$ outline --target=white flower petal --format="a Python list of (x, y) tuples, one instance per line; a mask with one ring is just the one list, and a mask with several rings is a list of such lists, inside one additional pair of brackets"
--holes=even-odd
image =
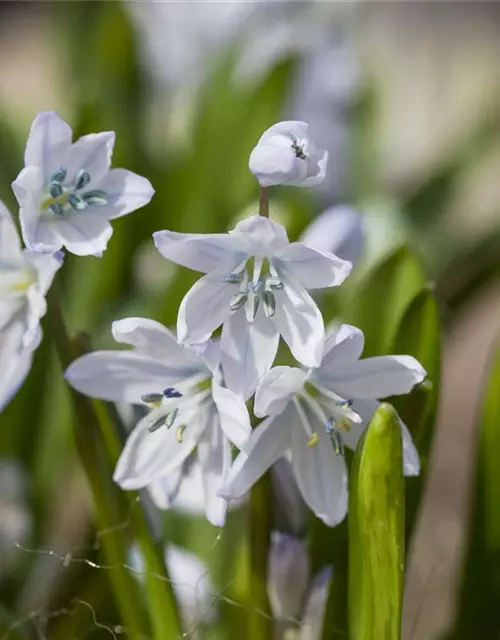
[(72, 129), (56, 112), (46, 111), (37, 115), (32, 123), (25, 150), (25, 165), (39, 167), (42, 171), (44, 178), (44, 182), (47, 183), (54, 172), (61, 167), (61, 161), (70, 147), (72, 142)]
[(128, 438), (123, 451), (118, 461), (113, 478), (123, 489), (130, 490), (142, 488), (154, 481), (166, 475), (183, 463), (196, 446), (206, 424), (206, 416), (198, 416), (190, 422), (183, 432), (182, 442), (178, 442), (175, 425), (169, 429), (162, 427), (153, 432), (149, 432), (148, 428), (162, 409), (155, 409), (138, 423)]
[(43, 188), (43, 176), (41, 168), (31, 166), (22, 170), (12, 185), (13, 190), (20, 207), (20, 220), (23, 239), (27, 247), (34, 251), (48, 253), (58, 251), (62, 246), (61, 240), (55, 230), (52, 218), (46, 215), (40, 216), (40, 206), (41, 192)]
[(108, 219), (114, 219), (123, 216), (144, 206), (149, 203), (154, 194), (154, 190), (149, 180), (130, 171), (123, 169), (112, 169), (99, 184), (99, 189), (107, 193), (107, 204), (102, 206), (94, 206), (87, 209), (86, 213), (95, 213)]
[(247, 257), (244, 244), (238, 239), (229, 234), (187, 234), (164, 230), (153, 234), (155, 246), (163, 257), (175, 263), (193, 270), (206, 273), (221, 268), (225, 269), (227, 274)]
[(273, 368), (262, 380), (255, 395), (254, 412), (257, 417), (269, 416), (276, 416), (283, 412), (286, 406), (303, 386), (308, 376), (307, 372), (297, 368), (286, 366), (279, 366)]
[(299, 242), (289, 244), (277, 259), (275, 257), (273, 261), (278, 271), (286, 269), (286, 273), (291, 275), (307, 289), (314, 289), (338, 286), (346, 279), (352, 268), (352, 264), (339, 258), (332, 254), (311, 247)]
[(21, 248), (19, 239), (15, 224), (10, 213), (4, 204), (0, 200), (0, 254), (2, 262), (7, 262), (11, 261), (15, 262), (19, 261), (21, 254)]
[(212, 388), (212, 395), (218, 412), (220, 423), (220, 427), (230, 441), (240, 449), (244, 449), (252, 433), (249, 414), (245, 403), (241, 396), (237, 395), (230, 390), (219, 385), (217, 382), (213, 381)]
[(311, 426), (318, 437), (317, 446), (308, 447), (308, 436), (304, 430), (296, 427), (297, 421), (300, 420), (295, 410), (294, 426), (291, 430), (292, 465), (298, 486), (307, 504), (324, 523), (329, 526), (334, 526), (343, 520), (347, 511), (347, 471), (343, 456), (335, 454), (333, 447), (325, 430), (325, 425), (320, 423), (314, 414), (309, 416)]
[(269, 142), (263, 142), (258, 144), (252, 151), (249, 160), (249, 169), (256, 178), (261, 186), (266, 187), (281, 185), (294, 185), (303, 181), (307, 173), (307, 166), (306, 161), (298, 157), (291, 146), (290, 139), (287, 146), (276, 144), (276, 140), (270, 138)]
[(308, 552), (305, 542), (295, 537), (285, 533), (275, 531), (272, 535), (271, 545), (269, 555), (269, 563), (267, 588), (272, 612), (275, 619), (282, 621), (296, 620), (300, 616), (304, 597), (309, 579), (309, 559)]
[(324, 327), (322, 315), (313, 299), (301, 285), (290, 278), (288, 273), (279, 273), (285, 288), (279, 290), (275, 290), (276, 310), (272, 319), (296, 359), (306, 367), (316, 367), (320, 364), (324, 349)]
[(43, 296), (47, 293), (52, 283), (56, 273), (62, 265), (64, 260), (64, 256), (62, 252), (58, 252), (53, 254), (44, 254), (33, 252), (25, 249), (22, 254), (25, 261), (37, 271), (37, 279), (36, 286), (37, 292)]
[(289, 244), (287, 233), (284, 227), (270, 218), (265, 217), (258, 215), (253, 215), (237, 223), (234, 229), (229, 232), (229, 236), (241, 242), (248, 254), (253, 255), (271, 255), (281, 251), (286, 248)]
[(308, 167), (306, 178), (302, 180), (300, 184), (289, 183), (293, 186), (309, 187), (318, 185), (324, 181), (329, 157), (329, 152), (325, 150), (316, 151), (307, 161)]
[(197, 448), (198, 456), (201, 465), (205, 499), (205, 511), (207, 519), (215, 526), (224, 526), (228, 504), (218, 493), (223, 484), (232, 461), (230, 444), (219, 425), (217, 413), (213, 411), (208, 424), (199, 440)]
[(152, 501), (158, 509), (167, 510), (171, 508), (178, 494), (184, 475), (184, 465), (178, 465), (180, 466), (172, 470), (166, 475), (159, 478), (148, 484), (147, 489)]
[(336, 366), (334, 358), (326, 374), (322, 372), (321, 379), (329, 388), (342, 397), (351, 399), (356, 398), (384, 398), (389, 396), (409, 393), (414, 386), (424, 380), (426, 372), (417, 360), (410, 356), (402, 356), (394, 355), (368, 358), (350, 363), (340, 363)]
[(229, 472), (225, 482), (219, 493), (223, 497), (229, 500), (242, 497), (252, 486), (279, 458), (283, 456), (290, 444), (290, 425), (287, 420), (289, 412), (285, 412), (282, 416), (265, 420), (253, 431), (245, 451), (239, 454)]
[(327, 335), (325, 343), (324, 355), (320, 367), (314, 374), (321, 380), (324, 377), (328, 377), (330, 371), (337, 372), (344, 366), (357, 361), (362, 354), (364, 347), (364, 336), (362, 331), (356, 327), (343, 324), (332, 331)]
[(98, 187), (108, 172), (111, 164), (111, 159), (115, 142), (115, 133), (111, 131), (95, 133), (86, 135), (78, 139), (67, 151), (62, 160), (62, 165), (67, 171), (67, 181), (72, 182), (79, 170), (84, 170), (88, 172), (91, 179), (85, 190), (90, 190)]
[(161, 362), (132, 351), (98, 351), (83, 356), (72, 363), (67, 369), (65, 373), (66, 380), (78, 391), (89, 396), (115, 402), (122, 402), (136, 404), (142, 404), (141, 396), (150, 393), (161, 393), (167, 386), (174, 386), (184, 379), (184, 371), (169, 367)]
[(67, 250), (76, 255), (83, 256), (92, 255), (96, 257), (101, 257), (113, 232), (113, 229), (106, 219), (95, 213), (86, 212), (72, 214), (66, 217), (54, 220), (52, 224), (54, 231), (59, 237), (61, 244), (67, 248)]
[(112, 322), (112, 332), (114, 339), (118, 342), (132, 346), (151, 358), (162, 362), (165, 367), (173, 371), (179, 371), (179, 375), (187, 376), (204, 369), (204, 362), (202, 357), (195, 351), (178, 343), (174, 334), (160, 323), (147, 318), (133, 317)]
[(309, 127), (308, 123), (301, 121), (283, 121), (273, 125), (263, 133), (259, 141), (260, 142), (266, 141), (272, 138), (278, 134), (283, 134), (288, 136), (292, 135), (297, 139), (304, 139), (308, 137), (308, 131)]
[(245, 314), (246, 309), (242, 308), (229, 316), (223, 326), (221, 342), (221, 360), (227, 387), (241, 396), (246, 400), (254, 393), (261, 379), (270, 369), (274, 361), (279, 346), (279, 334), (273, 322), (266, 316), (260, 307), (254, 322), (248, 323)]
[(0, 361), (2, 365), (0, 372), (0, 411), (7, 405), (20, 388), (29, 372), (31, 366), (33, 354), (33, 349), (22, 348), (22, 343), (24, 331), (24, 324), (21, 316), (9, 323), (9, 325), (3, 328), (0, 333)]
[(366, 231), (364, 218), (348, 205), (337, 205), (327, 209), (318, 216), (314, 220), (305, 230), (300, 239), (305, 244), (316, 249), (332, 253), (345, 260), (355, 263), (359, 260), (364, 250)]
[(315, 576), (311, 585), (304, 612), (298, 640), (321, 640), (326, 609), (332, 576), (332, 567), (328, 566), (320, 570)]
[(229, 303), (232, 295), (239, 290), (237, 286), (223, 282), (222, 279), (226, 273), (226, 269), (216, 269), (202, 277), (195, 283), (182, 300), (179, 310), (177, 328), (178, 337), (181, 342), (194, 343), (205, 342), (216, 328), (220, 326), (230, 314)]

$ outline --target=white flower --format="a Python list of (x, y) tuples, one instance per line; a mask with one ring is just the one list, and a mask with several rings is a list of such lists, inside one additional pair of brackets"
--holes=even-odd
[(115, 140), (115, 132), (105, 132), (83, 136), (73, 144), (71, 127), (54, 112), (41, 112), (35, 119), (31, 127), (25, 151), (25, 167), (12, 185), (20, 207), (20, 215), (23, 238), (28, 248), (40, 252), (53, 252), (65, 247), (74, 254), (101, 256), (112, 233), (112, 228), (108, 221), (124, 215), (147, 204), (152, 198), (154, 191), (148, 180), (124, 169), (109, 169)]
[(45, 295), (49, 288), (56, 272), (62, 264), (61, 254), (49, 255), (37, 254), (22, 248), (15, 226), (10, 214), (0, 201), (0, 410), (5, 406), (17, 391), (30, 370), (34, 350), (38, 347), (42, 336), (40, 325), (40, 320), (46, 313)]
[(275, 619), (281, 621), (295, 621), (300, 617), (305, 593), (308, 585), (310, 569), (308, 552), (305, 543), (296, 537), (278, 531), (274, 531), (271, 538), (271, 544), (269, 552), (269, 559), (267, 589), (272, 613)]
[(342, 283), (349, 273), (352, 265), (329, 253), (312, 248), (302, 242), (290, 243), (284, 228), (272, 220), (256, 215), (237, 223), (235, 229), (227, 234), (184, 234), (161, 230), (154, 234), (155, 245), (164, 257), (178, 264), (205, 273), (184, 297), (179, 310), (177, 330), (179, 339), (187, 344), (206, 341), (215, 329), (223, 324), (221, 343), (222, 361), (226, 385), (246, 399), (253, 393), (259, 381), (269, 370), (274, 360), (281, 334), (297, 360), (306, 366), (318, 366), (323, 352), (324, 340), (324, 325), (320, 311), (307, 290), (336, 286)]
[(300, 628), (300, 634), (298, 640), (321, 640), (325, 615), (332, 575), (332, 567), (328, 566), (321, 569), (314, 577), (310, 586), (305, 605)]
[(184, 464), (195, 451), (203, 473), (206, 517), (214, 524), (220, 526), (224, 523), (227, 503), (217, 495), (231, 462), (231, 441), (239, 447), (243, 446), (251, 431), (248, 413), (244, 402), (220, 384), (218, 343), (209, 343), (203, 351), (180, 346), (171, 332), (157, 322), (140, 318), (129, 318), (113, 323), (112, 329), (115, 340), (133, 346), (132, 350), (94, 352), (78, 359), (66, 370), (66, 378), (74, 388), (90, 396), (112, 401), (136, 404), (145, 403), (153, 408), (137, 425), (130, 435), (115, 470), (114, 479), (123, 489), (132, 490), (147, 487), (159, 508), (169, 508), (183, 476)]
[(312, 223), (306, 228), (300, 239), (304, 243), (319, 250), (331, 252), (343, 259), (355, 264), (360, 259), (365, 247), (366, 227), (364, 218), (349, 205), (337, 205), (328, 208), (314, 219)]
[[(274, 367), (260, 384), (255, 397), (255, 413), (259, 416), (268, 416), (253, 432), (248, 444), (235, 461), (220, 494), (228, 499), (236, 498), (247, 492), (263, 473), (284, 455), (290, 459), (298, 486), (309, 507), (329, 526), (334, 526), (344, 518), (347, 506), (347, 476), (343, 453), (344, 445), (354, 450), (364, 428), (377, 408), (379, 398), (408, 393), (414, 385), (422, 381), (427, 373), (412, 356), (381, 356), (360, 360), (364, 345), (364, 338), (360, 329), (347, 325), (343, 325), (328, 336), (321, 365), (316, 369), (307, 371), (290, 367)], [(407, 475), (417, 475), (419, 471), (419, 457), (406, 427), (401, 423), (404, 454), (404, 470)]]
[[(184, 625), (189, 634), (190, 639), (198, 637), (195, 632), (200, 624), (209, 623), (213, 621), (217, 613), (217, 604), (214, 598), (215, 590), (208, 567), (199, 556), (181, 547), (169, 543), (165, 548), (164, 559), (180, 611)], [(131, 548), (129, 554), (129, 561), (134, 573), (139, 579), (143, 580), (148, 571), (139, 545), (135, 544)]]
[(325, 178), (328, 155), (327, 151), (317, 149), (308, 134), (308, 124), (300, 121), (285, 121), (274, 125), (264, 132), (256, 146), (251, 153), (249, 161), (249, 169), (255, 176), (262, 187), (267, 187), (275, 185), (284, 185), (306, 187), (320, 184)]

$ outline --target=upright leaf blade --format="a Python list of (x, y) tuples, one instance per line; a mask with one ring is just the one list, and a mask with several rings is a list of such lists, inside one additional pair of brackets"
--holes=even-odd
[(484, 403), (480, 423), (480, 432), (476, 462), (476, 480), (469, 538), (457, 611), (458, 615), (454, 628), (449, 638), (455, 640), (468, 640), (472, 638), (498, 638), (500, 634), (500, 618), (498, 614), (500, 607), (500, 466), (498, 462), (498, 453), (500, 449), (500, 349), (497, 348), (492, 364), (490, 376), (486, 389)]
[(402, 603), (404, 575), (404, 485), (402, 466), (402, 441), (400, 425), (395, 410), (389, 404), (382, 404), (376, 412), (361, 441), (355, 454), (351, 474), (350, 499), (348, 519), (350, 552), (349, 569), (349, 637), (353, 640), (371, 640), (378, 638), (385, 640), (399, 640), (401, 636)]

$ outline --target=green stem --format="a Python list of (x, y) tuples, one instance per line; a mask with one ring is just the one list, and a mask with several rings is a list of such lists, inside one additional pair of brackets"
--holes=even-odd
[(268, 472), (252, 488), (250, 502), (249, 544), (250, 566), (248, 596), (249, 600), (248, 617), (248, 633), (250, 640), (273, 640), (273, 623), (270, 611), (267, 593), (267, 571), (272, 521), (272, 497), (270, 473)]
[[(74, 432), (77, 449), (94, 497), (98, 527), (109, 530), (100, 540), (107, 564), (122, 566), (128, 562), (129, 541), (124, 532), (115, 526), (130, 517), (131, 526), (143, 554), (147, 572), (145, 579), (154, 636), (155, 640), (167, 640), (181, 637), (182, 633), (171, 584), (164, 565), (162, 550), (158, 548), (151, 536), (147, 520), (135, 494), (126, 494), (117, 488), (112, 479), (113, 468), (120, 451), (120, 444), (115, 432), (113, 423), (104, 403), (93, 401), (70, 388), (75, 421)], [(110, 577), (117, 603), (127, 629), (127, 637), (148, 637), (148, 627), (139, 605), (141, 601), (138, 582), (124, 567), (122, 571), (112, 569)], [(57, 282), (53, 283), (48, 295), (48, 314), (53, 337), (63, 369), (84, 352), (80, 345), (69, 339), (62, 313)]]
[(268, 190), (264, 187), (260, 187), (259, 204), (259, 215), (269, 218), (269, 201)]

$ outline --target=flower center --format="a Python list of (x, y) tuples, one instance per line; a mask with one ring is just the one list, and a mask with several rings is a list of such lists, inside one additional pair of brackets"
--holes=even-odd
[(150, 413), (150, 423), (147, 430), (152, 433), (163, 427), (169, 429), (176, 424), (176, 439), (178, 443), (182, 443), (183, 435), (187, 425), (183, 420), (189, 420), (193, 410), (197, 408), (211, 396), (211, 378), (201, 374), (187, 379), (177, 387), (167, 387), (161, 392), (153, 392), (146, 394), (140, 398), (154, 410)]
[(234, 271), (224, 276), (221, 281), (231, 284), (239, 284), (239, 291), (232, 296), (229, 303), (230, 311), (235, 312), (244, 306), (248, 322), (254, 322), (260, 304), (265, 314), (269, 318), (274, 316), (276, 309), (276, 302), (275, 291), (282, 289), (284, 285), (280, 279), (276, 270), (270, 260), (256, 257), (244, 261)]
[(89, 173), (83, 169), (78, 172), (75, 178), (71, 183), (67, 181), (67, 170), (62, 167), (51, 176), (45, 199), (42, 201), (41, 206), (42, 211), (49, 211), (58, 216), (62, 216), (76, 212), (83, 212), (90, 206), (103, 206), (107, 204), (108, 200), (108, 194), (104, 191), (96, 189), (94, 190), (85, 190), (91, 181), (91, 177)]
[(336, 455), (344, 455), (344, 442), (343, 433), (349, 432), (354, 424), (360, 424), (362, 420), (361, 416), (351, 408), (354, 401), (348, 399), (344, 399), (333, 392), (320, 386), (315, 382), (310, 380), (305, 383), (303, 390), (298, 393), (295, 401), (298, 412), (309, 439), (308, 446), (313, 448), (318, 442), (318, 435), (312, 429), (306, 412), (306, 408), (324, 424), (326, 432), (330, 438)]

